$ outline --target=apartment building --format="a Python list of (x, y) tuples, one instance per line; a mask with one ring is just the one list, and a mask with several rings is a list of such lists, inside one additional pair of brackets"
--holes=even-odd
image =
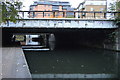
[(34, 13), (30, 13), (29, 17), (36, 18), (60, 18), (73, 16), (73, 13), (69, 12), (64, 13), (62, 12), (58, 12), (61, 11), (67, 11), (74, 10), (74, 8), (72, 8), (69, 2), (57, 1), (52, 1), (46, 0), (48, 1), (36, 1), (32, 4), (34, 5), (30, 5), (30, 11), (55, 11), (53, 12), (36, 12), (33, 14)]
[(106, 0), (86, 0), (85, 5), (85, 11), (102, 11), (106, 10)]
[[(84, 9), (84, 11), (106, 11), (107, 9), (107, 0), (85, 0)], [(102, 13), (94, 13), (96, 14), (92, 13), (87, 13), (83, 16), (86, 16), (88, 18), (93, 18), (100, 19), (98, 18), (103, 19), (104, 18), (104, 14)]]

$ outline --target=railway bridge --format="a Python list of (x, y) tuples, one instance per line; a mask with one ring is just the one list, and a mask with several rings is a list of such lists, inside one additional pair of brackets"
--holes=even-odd
[[(9, 21), (8, 20), (7, 24), (1, 24), (1, 28), (3, 33), (3, 45), (9, 44), (11, 43), (13, 44), (10, 40), (14, 34), (25, 34), (23, 35), (32, 34), (39, 34), (43, 33), (50, 34), (54, 34), (56, 39), (56, 43), (60, 45), (61, 44), (66, 44), (64, 43), (70, 44), (75, 43), (75, 45), (79, 43), (78, 42), (81, 44), (82, 43), (87, 43), (91, 42), (92, 44), (95, 43), (102, 44), (102, 46), (104, 46), (103, 44), (109, 36), (111, 34), (117, 30), (118, 30), (118, 25), (115, 25), (114, 20), (115, 19), (108, 19), (106, 15), (109, 14), (111, 14), (111, 12), (81, 12), (86, 14), (88, 13), (92, 13), (94, 14), (93, 18), (88, 18), (84, 17), (80, 18), (77, 18), (75, 13), (79, 13), (78, 12), (74, 12), (74, 17), (72, 18), (64, 18), (66, 17), (60, 18), (31, 18), (25, 17), (25, 12), (30, 13), (30, 12), (25, 11), (21, 11), (23, 18), (19, 19), (18, 19), (16, 23), (13, 23)], [(103, 17), (103, 18), (96, 19), (95, 14), (97, 14), (98, 13), (104, 14)], [(111, 16), (115, 15), (115, 11), (113, 15), (111, 15)], [(117, 37), (115, 40), (119, 40)], [(34, 10), (33, 12), (35, 13)], [(39, 12), (38, 10), (37, 12)]]

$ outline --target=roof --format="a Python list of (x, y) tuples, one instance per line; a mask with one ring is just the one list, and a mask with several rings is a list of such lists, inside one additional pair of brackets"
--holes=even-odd
[(73, 7), (72, 9), (70, 3), (65, 1), (66, 2), (62, 1), (33, 1), (35, 2), (31, 5), (30, 6), (31, 11), (33, 7), (39, 5), (46, 5), (59, 6), (63, 6), (63, 9), (70, 10), (68, 11), (73, 10), (75, 9)]
[(56, 1), (36, 1), (32, 4), (35, 5), (41, 5), (39, 4), (43, 5), (47, 4), (48, 5), (64, 5), (62, 6), (66, 5), (70, 5), (70, 3), (68, 2)]

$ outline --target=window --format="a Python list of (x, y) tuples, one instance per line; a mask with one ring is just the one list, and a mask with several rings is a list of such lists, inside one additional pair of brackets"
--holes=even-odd
[(100, 8), (100, 11), (103, 11), (104, 9), (105, 8)]
[(51, 5), (48, 5), (49, 8)]
[(50, 16), (50, 14), (47, 15)]
[(103, 3), (100, 4), (103, 5)]
[(91, 11), (94, 11), (94, 8), (91, 8)]

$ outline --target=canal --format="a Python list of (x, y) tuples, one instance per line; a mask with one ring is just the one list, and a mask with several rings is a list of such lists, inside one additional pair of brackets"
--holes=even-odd
[(75, 79), (82, 80), (90, 79), (110, 80), (112, 79), (113, 80), (119, 79), (120, 71), (120, 60), (119, 62), (120, 56), (120, 52), (111, 51), (107, 50), (92, 48), (87, 47), (83, 46), (77, 46), (72, 47), (72, 45), (70, 45), (67, 47), (63, 45), (63, 47), (61, 48), (56, 48), (56, 46), (55, 41), (44, 42), (44, 44), (39, 41), (33, 41), (29, 39), (30, 40), (25, 42), (27, 42), (27, 44), (23, 44), (23, 42), (21, 43), (22, 45), (23, 50), (25, 54), (26, 59), (28, 63), (29, 68), (32, 75), (33, 80), (35, 79), (39, 79), (44, 80), (42, 79), (51, 80), (56, 79), (56, 80), (60, 79), (65, 80), (63, 79), (71, 80)]

